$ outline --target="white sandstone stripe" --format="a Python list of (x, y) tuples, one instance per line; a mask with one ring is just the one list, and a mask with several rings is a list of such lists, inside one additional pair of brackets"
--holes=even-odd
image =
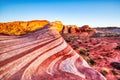
[[(49, 51), (42, 55), (32, 63), (31, 63), (29, 67), (27, 67), (27, 68), (24, 72), (23, 77), (22, 75), (22, 80), (31, 80), (31, 75), (34, 74), (39, 65), (45, 60), (51, 56), (61, 51), (67, 47), (67, 45), (65, 41), (64, 42), (64, 43), (55, 48), (51, 50), (49, 50)], [(55, 43), (54, 42), (54, 44), (55, 44)]]
[(55, 40), (53, 39), (48, 40), (50, 39), (48, 39), (41, 42), (40, 40), (32, 41), (34, 42), (29, 42), (25, 44), (22, 44), (17, 46), (13, 46), (9, 49), (13, 49), (17, 47), (18, 48), (19, 46), (19, 49), (17, 49), (4, 53), (3, 52), (0, 56), (0, 61), (3, 61), (7, 59), (17, 55), (23, 52), (35, 47), (39, 45), (41, 45), (50, 41)]
[[(13, 46), (9, 46), (9, 44), (6, 44), (5, 46), (2, 44), (0, 44), (1, 48), (0, 46), (0, 53), (2, 53), (15, 49), (26, 46), (32, 44), (39, 42), (42, 42), (50, 39), (52, 40), (53, 38), (49, 36), (48, 35), (48, 37), (42, 39), (30, 41), (28, 40), (30, 39), (27, 40), (28, 42), (23, 43), (19, 44), (14, 44), (14, 41), (12, 45)], [(47, 38), (49, 37), (49, 39)], [(12, 44), (12, 41), (11, 42)]]
[(54, 64), (55, 64), (64, 56), (61, 56), (57, 58), (53, 61), (51, 63), (47, 68), (46, 71), (48, 74), (53, 75), (54, 73)]
[[(32, 52), (14, 61), (5, 65), (5, 66), (0, 67), (0, 71), (4, 71), (0, 76), (0, 80), (4, 75), (6, 78), (7, 79), (11, 76), (17, 72), (27, 64), (42, 53), (60, 44), (63, 40), (64, 39), (60, 38), (56, 40), (48, 44), (47, 44), (39, 49)], [(46, 55), (50, 56), (47, 54), (46, 54)], [(41, 56), (40, 58), (42, 59)], [(44, 57), (43, 55), (42, 57)]]
[[(68, 58), (62, 62), (61, 63), (59, 68), (63, 71), (71, 73), (79, 76), (83, 78), (85, 78), (85, 75), (79, 72), (78, 71), (75, 66), (75, 63), (73, 62), (77, 61), (75, 60), (79, 58), (79, 54), (78, 56), (76, 52), (75, 51), (75, 55), (69, 58)], [(67, 64), (67, 65), (66, 66), (66, 64)]]
[[(64, 55), (63, 55), (57, 58), (53, 61), (51, 63), (46, 70), (47, 73), (51, 75), (55, 74), (54, 73), (54, 64), (58, 64), (57, 63)], [(66, 54), (65, 55), (72, 54), (71, 53), (73, 50), (72, 49)]]
[[(31, 36), (33, 35), (34, 36), (36, 34), (36, 36), (40, 38), (41, 37), (41, 38), (47, 35), (46, 34), (48, 34), (49, 32), (47, 32), (47, 29), (44, 29), (45, 30), (38, 31), (33, 33), (32, 33), (32, 35), (31, 35), (31, 33), (23, 36), (4, 36), (4, 35), (0, 35), (0, 40), (2, 40), (2, 41), (0, 41), (0, 43), (3, 42), (7, 43), (8, 42), (14, 41), (17, 42), (17, 41), (23, 41), (23, 40), (26, 40), (26, 39), (31, 38), (30, 40), (33, 40), (34, 38), (31, 38)], [(3, 40), (3, 38), (8, 38), (7, 40)], [(45, 33), (44, 35), (43, 33)], [(42, 36), (40, 36), (42, 34)], [(29, 35), (28, 37), (27, 35)], [(10, 39), (9, 39), (10, 38)]]
[[(34, 40), (34, 41), (28, 41), (29, 42), (23, 43), (24, 44), (12, 45), (13, 46), (5, 47), (5, 48), (3, 48), (4, 46), (1, 48), (2, 49), (0, 52), (0, 53), (3, 53), (14, 49), (20, 48), (31, 44), (37, 43), (37, 42), (43, 42), (47, 40), (50, 40), (50, 39), (53, 40), (53, 39), (48, 37), (48, 38), (44, 38), (39, 40)], [(10, 45), (6, 43), (6, 45)], [(3, 49), (2, 48), (3, 48)]]
[[(47, 33), (48, 35), (44, 34), (40, 35), (40, 33), (35, 35), (35, 33), (34, 34), (26, 37), (19, 37), (15, 39), (11, 39), (11, 40), (3, 40), (3, 41), (0, 41), (0, 50), (1, 50), (1, 48), (5, 47), (5, 48), (11, 47), (11, 46), (14, 46), (14, 45), (20, 45), (20, 44), (24, 44), (28, 42), (31, 42), (36, 40), (41, 40), (42, 39), (43, 40), (45, 37), (46, 36), (47, 39), (49, 37), (54, 38), (48, 34), (47, 32), (44, 32)], [(35, 36), (34, 35), (35, 35)], [(36, 36), (37, 35), (37, 36)], [(17, 36), (16, 36), (17, 37)], [(57, 36), (58, 37), (58, 36)], [(50, 38), (49, 39), (50, 39)]]

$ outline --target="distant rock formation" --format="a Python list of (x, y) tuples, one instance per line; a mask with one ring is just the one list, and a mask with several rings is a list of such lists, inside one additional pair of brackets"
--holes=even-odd
[(85, 25), (80, 28), (82, 32), (86, 31), (84, 32), (90, 32), (91, 31), (96, 32), (96, 29), (90, 28), (89, 25)]
[(75, 25), (64, 25), (63, 33), (75, 33), (80, 31), (79, 27), (78, 27)]
[(81, 27), (79, 27), (75, 25), (63, 25), (61, 21), (50, 22), (46, 20), (35, 20), (31, 21), (25, 21), (27, 22), (23, 21), (10, 22), (6, 23), (0, 23), (0, 33), (4, 34), (13, 35), (20, 35), (27, 34), (27, 33), (35, 31), (44, 27), (49, 24), (50, 26), (51, 24), (53, 28), (54, 28), (62, 34), (70, 33), (74, 33), (87, 32), (95, 32), (96, 30), (91, 28), (87, 25), (85, 25)]
[(94, 29), (96, 29), (96, 33), (92, 36), (95, 37), (114, 37), (112, 36), (116, 37), (120, 36), (120, 28), (118, 27), (99, 27)]
[(85, 25), (81, 27), (79, 27), (75, 25), (64, 25), (63, 29), (62, 33), (63, 31), (63, 34), (68, 33), (74, 33), (87, 32), (96, 32), (96, 30), (92, 28), (91, 28), (87, 25)]

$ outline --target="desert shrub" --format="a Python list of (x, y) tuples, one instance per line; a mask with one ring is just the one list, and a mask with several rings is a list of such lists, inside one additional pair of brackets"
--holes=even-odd
[(114, 69), (110, 71), (115, 75), (120, 75), (120, 71), (116, 69)]
[(120, 50), (120, 44), (114, 49)]
[(80, 54), (85, 55), (90, 55), (88, 54), (89, 50), (85, 49), (82, 49), (78, 52), (80, 52)]
[(85, 60), (88, 62), (87, 63), (92, 66), (94, 66), (96, 63), (94, 59), (90, 58)]
[(107, 72), (109, 71), (103, 70), (99, 72), (104, 76), (105, 76), (109, 73)]
[(66, 38), (65, 41), (67, 42), (71, 42), (71, 39), (70, 38)]
[(77, 50), (75, 49), (79, 48), (78, 45), (73, 45), (73, 49)]

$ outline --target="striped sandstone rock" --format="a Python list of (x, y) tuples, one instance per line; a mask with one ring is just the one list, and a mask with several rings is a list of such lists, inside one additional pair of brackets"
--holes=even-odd
[(76, 53), (65, 41), (61, 36), (57, 30), (49, 25), (48, 25), (43, 28), (34, 32), (29, 33), (25, 35), (20, 36), (16, 36), (0, 35), (0, 80), (106, 80), (100, 73), (92, 69), (81, 56)]

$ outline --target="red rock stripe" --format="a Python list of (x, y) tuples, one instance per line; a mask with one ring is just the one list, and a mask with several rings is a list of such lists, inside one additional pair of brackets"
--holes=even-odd
[[(51, 50), (57, 47), (58, 47), (64, 43), (64, 41), (61, 42), (61, 43), (57, 45), (52, 48), (49, 49), (41, 54), (37, 57), (36, 56), (36, 60), (38, 58), (42, 55)], [(55, 54), (56, 54), (56, 53), (55, 52)]]
[[(67, 46), (65, 49), (55, 54), (48, 58), (43, 62), (41, 63), (42, 67), (46, 68), (45, 67), (45, 64), (47, 68), (49, 64), (54, 60), (59, 57), (65, 55), (63, 54), (67, 54), (65, 53), (70, 51), (70, 48)], [(18, 72), (13, 75), (12, 75), (10, 79), (12, 80), (18, 78), (20, 80), (22, 76), (22, 75), (25, 70), (36, 58), (34, 59), (20, 70)], [(40, 67), (39, 66), (39, 68), (40, 68)], [(38, 71), (37, 70), (37, 72), (38, 72)]]
[(39, 45), (41, 45), (50, 41), (51, 41), (53, 40), (49, 40), (47, 41), (42, 42), (34, 44), (33, 44), (29, 46), (23, 47), (18, 49), (12, 50), (14, 51), (7, 52), (3, 54), (0, 55), (1, 59), (0, 57), (0, 61), (6, 60), (7, 59), (11, 57), (19, 54), (26, 51)]
[[(38, 52), (36, 53), (37, 55), (36, 56), (38, 56), (44, 52), (53, 47), (56, 45), (53, 46), (49, 48), (42, 51), (42, 53), (40, 51), (43, 48), (44, 50), (45, 46), (41, 47), (41, 48), (39, 48), (38, 50), (35, 50), (34, 52), (32, 52), (29, 54), (29, 58), (31, 54), (31, 58), (34, 59), (36, 57), (34, 56), (34, 58), (32, 58), (33, 53), (35, 54), (35, 52)], [(62, 42), (62, 38), (59, 39), (55, 41), (52, 41), (51, 43), (46, 44), (47, 47), (49, 47), (48, 45), (53, 44), (53, 43), (56, 43), (57, 45), (60, 44)], [(58, 42), (59, 40), (60, 42)], [(61, 40), (61, 41), (60, 40)], [(57, 43), (58, 42), (58, 43)], [(44, 48), (43, 48), (44, 47)], [(39, 52), (38, 51), (39, 51)], [(40, 52), (40, 53), (39, 53)], [(32, 53), (32, 54), (31, 53)], [(23, 58), (24, 59), (24, 58)], [(16, 59), (17, 60), (17, 59)], [(20, 59), (19, 60), (20, 60)], [(31, 61), (31, 60), (30, 60)], [(15, 64), (15, 63), (14, 64)], [(19, 64), (19, 63), (18, 64)]]
[[(51, 38), (49, 37), (53, 38), (54, 37), (48, 34), (50, 33), (46, 32), (42, 32), (44, 33), (38, 32), (40, 33), (36, 32), (38, 33), (33, 33), (32, 35), (28, 34), (27, 35), (18, 37), (17, 39), (9, 40), (0, 41), (0, 49), (4, 47), (9, 47), (15, 45), (23, 44), (27, 42), (31, 42), (35, 40), (39, 40), (40, 38), (40, 40), (46, 38), (44, 37), (45, 35), (47, 39), (47, 37)], [(42, 35), (41, 36), (41, 34), (42, 34)], [(16, 35), (16, 37), (17, 37), (17, 36)], [(59, 36), (58, 35), (58, 37), (59, 37)], [(8, 44), (9, 44), (9, 45), (8, 46)]]
[[(13, 40), (11, 39), (17, 40), (19, 38), (23, 38), (24, 37), (25, 38), (30, 36), (32, 34), (32, 35), (35, 34), (39, 35), (37, 34), (43, 34), (49, 30), (46, 29), (42, 29), (44, 30), (33, 32), (35, 33), (32, 32), (28, 34), (21, 36), (14, 36), (6, 35), (2, 34), (4, 35), (0, 34), (0, 41), (4, 40), (6, 41)], [(28, 36), (28, 35), (29, 35), (29, 36)]]
[[(24, 39), (21, 40), (21, 38), (17, 40), (19, 41), (13, 41), (13, 40), (8, 43), (6, 41), (2, 42), (0, 42), (0, 50), (2, 50), (4, 48), (8, 48), (15, 45), (18, 46), (16, 45), (26, 44), (26, 43), (34, 41), (39, 40), (41, 41), (49, 38), (50, 39), (53, 37), (51, 36), (46, 36), (46, 39), (45, 37), (41, 37), (41, 39), (37, 39), (33, 40), (32, 38), (28, 38)], [(33, 38), (34, 38), (34, 37), (33, 36)], [(8, 44), (9, 44), (9, 45), (8, 46)]]
[(12, 36), (0, 35), (0, 41), (13, 39), (16, 39), (16, 36)]
[(75, 55), (74, 51), (72, 51), (71, 54), (67, 54), (62, 57), (55, 65), (57, 64), (56, 69), (57, 67), (58, 71), (60, 71), (59, 68), (59, 67), (61, 63), (62, 62), (68, 58), (69, 58)]
[(23, 44), (17, 45), (15, 45), (11, 47), (7, 47), (5, 48), (3, 47), (0, 53), (0, 55), (4, 53), (5, 53), (18, 49), (26, 47), (32, 45), (37, 44), (44, 41), (54, 40), (52, 39), (44, 38), (46, 39), (31, 41), (33, 42), (28, 42)]
[[(75, 54), (72, 50), (72, 52), (69, 53), (71, 54), (66, 54), (61, 58), (57, 61), (58, 62), (54, 64), (53, 69), (54, 67), (53, 71), (55, 74), (63, 72), (63, 70), (62, 72), (59, 68), (61, 63), (68, 58), (69, 58), (75, 55)], [(67, 64), (66, 63), (66, 65), (67, 65)]]
[[(59, 45), (57, 44), (58, 45), (48, 50), (44, 53), (38, 56), (38, 58), (33, 63), (31, 63), (28, 68), (27, 67), (22, 77), (22, 79), (28, 79), (30, 75), (34, 74), (34, 72), (36, 73), (35, 71), (36, 71), (37, 68), (43, 61), (50, 57), (49, 56), (53, 55), (54, 54), (57, 53), (58, 51), (61, 51), (68, 46), (67, 45), (64, 40), (62, 39), (63, 40), (61, 44), (59, 43)], [(60, 48), (60, 50), (58, 50)], [(55, 51), (56, 49), (57, 51)], [(30, 73), (29, 73), (30, 70)], [(64, 47), (62, 48), (62, 47)], [(33, 69), (35, 69), (33, 70)], [(61, 42), (61, 41), (60, 41)], [(58, 46), (58, 47), (57, 46)], [(54, 51), (55, 51), (55, 52)], [(32, 69), (32, 70), (31, 70)], [(29, 74), (28, 73), (29, 73)], [(28, 74), (28, 75), (27, 74)]]
[[(35, 58), (34, 57), (35, 60), (48, 51), (62, 44), (64, 41), (62, 41), (62, 42), (50, 49), (46, 51), (45, 51), (39, 55)], [(27, 62), (27, 64), (28, 64), (28, 63)]]
[(58, 39), (61, 39), (59, 38), (61, 37), (57, 38), (44, 44), (40, 45), (37, 46), (33, 48), (21, 53), (18, 55), (12, 57), (4, 61), (1, 61), (0, 63), (0, 67), (5, 65), (6, 64), (11, 62), (23, 56), (24, 56), (29, 53), (34, 51), (35, 50), (36, 50), (49, 43), (54, 41)]
[(44, 67), (44, 68), (49, 66), (49, 64), (57, 58), (59, 58), (59, 57), (64, 55), (70, 52), (71, 49), (70, 46), (67, 46), (65, 49), (57, 53), (56, 53), (48, 58), (38, 66), (40, 67), (40, 66)]
[[(37, 73), (38, 71), (38, 75), (41, 71), (42, 70), (46, 71), (44, 72), (49, 71), (50, 71), (50, 72), (52, 75), (51, 71), (52, 68), (52, 72), (54, 72), (56, 75), (56, 72), (55, 72), (57, 69), (55, 67), (57, 64), (60, 59), (61, 61), (61, 57), (62, 59), (64, 55), (69, 55), (70, 56), (72, 52), (71, 53), (71, 49), (68, 45), (67, 48), (66, 48), (63, 50), (59, 52), (54, 55), (53, 55), (48, 58), (43, 62), (39, 65), (35, 72)], [(54, 63), (52, 66), (50, 66), (52, 62), (53, 63)], [(50, 67), (52, 67), (51, 70), (50, 68)], [(67, 56), (66, 58), (68, 58)], [(65, 52), (65, 53), (64, 54), (64, 52)], [(58, 59), (58, 60), (57, 61), (57, 59)], [(44, 67), (44, 68), (43, 69), (43, 67)], [(50, 70), (49, 70), (49, 69), (50, 69)]]

